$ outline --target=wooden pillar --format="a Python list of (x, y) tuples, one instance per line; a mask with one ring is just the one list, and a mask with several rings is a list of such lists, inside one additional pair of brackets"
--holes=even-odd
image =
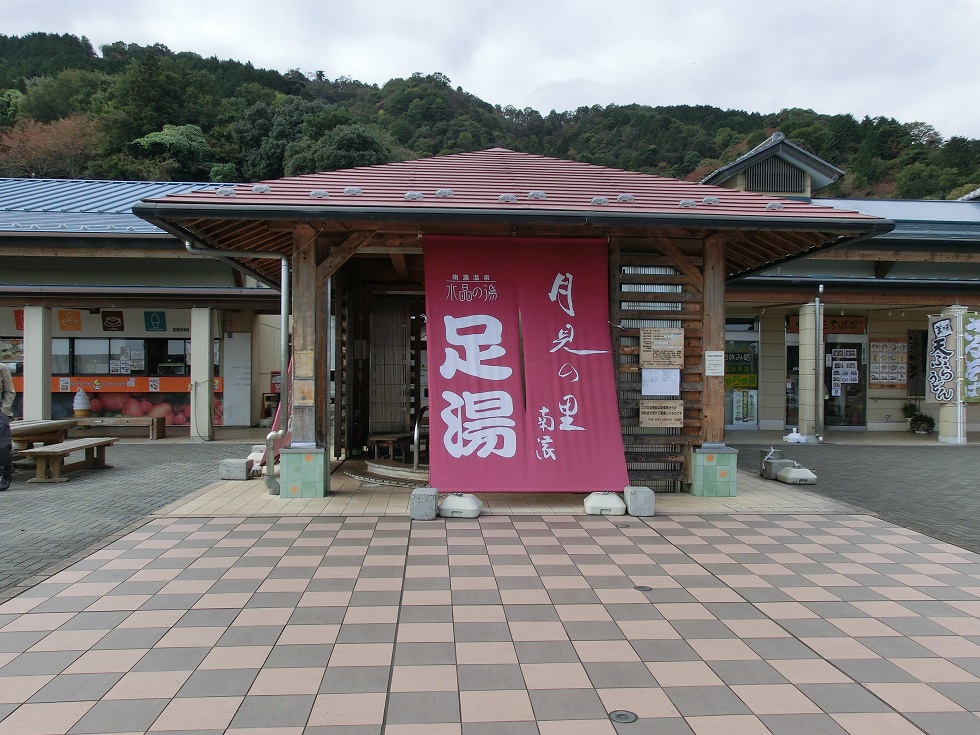
[(292, 387), (292, 446), (315, 446), (317, 441), (316, 430), (316, 322), (317, 288), (315, 247), (316, 233), (311, 227), (298, 227), (293, 230), (293, 254), (292, 261), (293, 273), (292, 296), (293, 329), (292, 342), (293, 368)]
[[(724, 235), (719, 234), (708, 236), (704, 241), (703, 274), (703, 308), (704, 352), (725, 352), (725, 286), (726, 276)], [(707, 375), (707, 370), (703, 379), (702, 392), (703, 432), (702, 441), (707, 444), (724, 443), (724, 400), (725, 394), (724, 375)]]

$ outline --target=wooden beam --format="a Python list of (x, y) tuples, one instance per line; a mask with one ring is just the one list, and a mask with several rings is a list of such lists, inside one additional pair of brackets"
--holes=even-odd
[(61, 245), (53, 247), (18, 246), (0, 245), (0, 257), (27, 257), (88, 258), (160, 258), (172, 259), (201, 257), (187, 252), (183, 244), (159, 245), (148, 247), (133, 247), (122, 245), (90, 246), (82, 245), (75, 247)]
[(816, 253), (808, 257), (818, 259), (853, 261), (927, 262), (934, 263), (980, 263), (980, 251), (967, 252), (955, 251), (907, 250), (850, 250), (841, 248), (828, 251)]
[(318, 284), (322, 284), (348, 260), (366, 243), (374, 236), (375, 231), (358, 231), (350, 234), (342, 244), (332, 250), (325, 260), (316, 267), (316, 279)]
[[(725, 252), (725, 239), (723, 234), (714, 234), (704, 240), (704, 282), (703, 321), (704, 335), (703, 342), (705, 351), (725, 351), (725, 287), (726, 275)], [(702, 438), (705, 443), (723, 443), (725, 438), (724, 429), (724, 405), (725, 391), (724, 376), (704, 376), (702, 394), (703, 407)]]
[(292, 399), (293, 411), (292, 434), (294, 443), (316, 443), (316, 380), (317, 306), (322, 304), (317, 297), (317, 268), (315, 260), (316, 240), (316, 231), (311, 228), (297, 228), (293, 230), (292, 281), (292, 313), (293, 321), (292, 358), (293, 370)]
[(390, 257), (396, 273), (397, 277), (402, 280), (407, 280), (409, 276), (409, 271), (406, 263), (406, 259), (403, 254), (396, 252), (391, 252)]
[(703, 292), (704, 288), (704, 280), (702, 274), (698, 269), (681, 251), (674, 243), (664, 238), (652, 238), (655, 247), (668, 257), (673, 265), (690, 279), (691, 283), (699, 292)]

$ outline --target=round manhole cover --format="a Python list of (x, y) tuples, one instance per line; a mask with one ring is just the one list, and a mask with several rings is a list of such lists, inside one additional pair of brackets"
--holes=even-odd
[(634, 586), (634, 589), (643, 592), (652, 591), (653, 588), (649, 586), (642, 585), (641, 585)]
[(631, 723), (637, 721), (638, 717), (636, 714), (625, 710), (617, 710), (609, 713), (610, 720), (617, 723)]

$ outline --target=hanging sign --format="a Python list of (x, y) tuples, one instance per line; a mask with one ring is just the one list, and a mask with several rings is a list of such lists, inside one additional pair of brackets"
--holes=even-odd
[(964, 317), (963, 347), (964, 353), (964, 391), (963, 400), (972, 403), (980, 402), (980, 313), (966, 313)]
[(680, 328), (645, 327), (640, 329), (640, 368), (683, 368), (684, 360), (684, 330)]
[(927, 371), (926, 401), (934, 403), (951, 403), (956, 397), (955, 385), (954, 346), (954, 327), (951, 317), (930, 317), (928, 336), (929, 341)]
[(605, 241), (513, 238), (426, 237), (424, 247), (428, 327), (430, 427), (430, 484), (442, 492), (533, 491), (589, 492), (601, 490), (620, 491), (628, 484), (622, 440), (608, 324), (607, 258)]

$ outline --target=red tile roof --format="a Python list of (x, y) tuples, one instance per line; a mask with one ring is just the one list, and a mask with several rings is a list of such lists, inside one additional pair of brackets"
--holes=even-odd
[(295, 210), (318, 210), (331, 219), (330, 211), (350, 213), (382, 209), (395, 216), (436, 210), (508, 213), (596, 213), (602, 215), (633, 217), (664, 216), (688, 219), (758, 219), (774, 221), (798, 219), (873, 220), (870, 216), (803, 202), (611, 168), (494, 148), (482, 151), (320, 173), (172, 195), (146, 200), (171, 205), (213, 205), (233, 209), (286, 207)]

